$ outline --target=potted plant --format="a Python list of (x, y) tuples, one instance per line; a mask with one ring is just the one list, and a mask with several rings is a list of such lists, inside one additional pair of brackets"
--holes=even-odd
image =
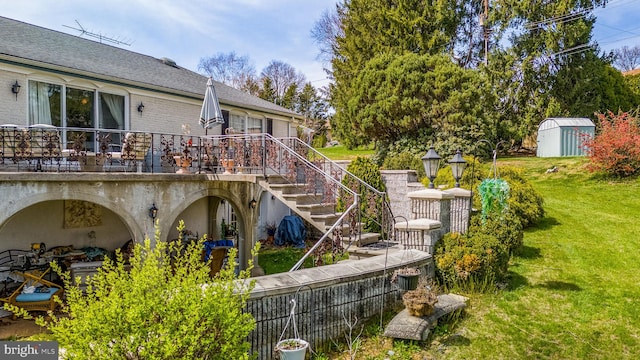
[(295, 338), (297, 339), (287, 339), (279, 341), (276, 345), (275, 353), (278, 353), (281, 360), (304, 360), (309, 343), (304, 340)]
[(277, 230), (277, 224), (276, 226), (275, 222), (270, 222), (265, 225), (265, 229), (267, 233), (267, 241), (272, 242), (274, 241), (274, 237)]
[(401, 290), (405, 291), (414, 290), (417, 288), (419, 277), (421, 273), (420, 269), (411, 267), (404, 267), (406, 268), (397, 269), (393, 274), (391, 280), (392, 283), (396, 283)]
[(415, 316), (427, 316), (433, 313), (434, 307), (438, 300), (437, 295), (433, 292), (429, 286), (422, 286), (414, 290), (407, 291), (403, 296), (403, 302), (410, 315)]

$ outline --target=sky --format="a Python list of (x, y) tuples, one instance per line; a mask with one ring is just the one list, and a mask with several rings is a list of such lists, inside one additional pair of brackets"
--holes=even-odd
[[(0, 0), (0, 16), (6, 17), (73, 35), (80, 35), (80, 25), (87, 31), (130, 44), (113, 45), (132, 51), (159, 58), (166, 57), (176, 61), (179, 66), (195, 71), (201, 58), (234, 51), (239, 55), (249, 57), (258, 73), (273, 60), (285, 62), (304, 74), (315, 87), (321, 87), (329, 83), (323, 68), (327, 66), (318, 59), (318, 46), (311, 37), (311, 29), (325, 10), (333, 10), (337, 0), (105, 0), (101, 1), (71, 0), (56, 1), (50, 0)], [(594, 10), (597, 20), (593, 38), (600, 44), (601, 49), (607, 51), (624, 46), (632, 47), (640, 44), (640, 0), (610, 0), (606, 7)]]

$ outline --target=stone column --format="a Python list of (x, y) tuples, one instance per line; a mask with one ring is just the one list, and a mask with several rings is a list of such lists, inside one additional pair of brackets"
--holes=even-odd
[(452, 188), (443, 191), (446, 193), (453, 195), (454, 197), (451, 201), (451, 232), (466, 233), (469, 227), (471, 211), (472, 209), (472, 192), (468, 190), (460, 188)]
[(423, 218), (440, 221), (441, 225), (441, 235), (450, 232), (451, 226), (450, 217), (451, 201), (455, 196), (436, 189), (425, 189), (408, 193), (407, 195), (411, 200), (412, 219), (418, 219)]

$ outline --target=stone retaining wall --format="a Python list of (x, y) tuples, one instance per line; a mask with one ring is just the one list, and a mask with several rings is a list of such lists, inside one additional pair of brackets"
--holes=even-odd
[[(362, 324), (368, 319), (380, 316), (381, 310), (396, 309), (402, 302), (399, 289), (389, 281), (395, 269), (406, 267), (419, 267), (432, 279), (434, 270), (431, 256), (423, 252), (415, 250), (396, 251), (383, 255), (361, 260), (353, 260), (332, 265), (286, 273), (270, 275), (256, 278), (256, 285), (247, 304), (246, 310), (252, 314), (256, 320), (256, 328), (248, 338), (252, 346), (252, 353), (257, 354), (259, 359), (273, 359), (273, 350), (284, 329), (291, 310), (291, 300), (296, 299), (296, 315), (298, 331), (301, 338), (309, 341), (313, 350), (317, 351), (330, 343), (331, 339), (338, 341), (344, 341), (342, 334), (348, 329), (344, 317), (353, 321), (353, 317), (357, 316), (358, 324)], [(293, 325), (290, 324), (284, 338), (293, 337)]]

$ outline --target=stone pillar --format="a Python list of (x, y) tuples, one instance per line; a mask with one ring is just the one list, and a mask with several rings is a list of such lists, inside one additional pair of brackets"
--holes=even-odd
[(412, 184), (417, 184), (423, 188), (422, 184), (417, 183), (417, 175), (415, 171), (411, 170), (382, 170), (381, 174), (386, 187), (392, 213), (397, 217), (396, 221), (409, 220), (411, 219), (411, 205), (409, 201), (406, 201), (406, 197)]
[(472, 192), (468, 190), (460, 188), (452, 188), (443, 191), (446, 193), (453, 195), (454, 197), (451, 201), (451, 232), (466, 233), (469, 227), (472, 207)]
[(423, 190), (416, 191), (406, 194), (411, 200), (411, 205), (412, 219), (418, 219), (423, 218), (440, 221), (441, 225), (442, 234), (450, 232), (451, 226), (450, 217), (451, 201), (455, 196), (436, 189), (425, 189)]

